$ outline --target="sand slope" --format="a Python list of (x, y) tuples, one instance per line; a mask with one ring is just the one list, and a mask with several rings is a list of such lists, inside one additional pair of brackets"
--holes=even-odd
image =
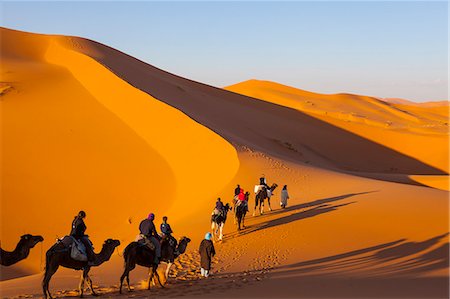
[[(369, 175), (391, 181), (395, 176), (441, 188), (448, 152), (441, 148), (428, 148), (428, 152), (409, 148), (405, 143), (423, 140), (440, 146), (448, 136), (438, 127), (422, 128), (420, 121), (440, 122), (443, 111), (433, 112), (434, 117), (421, 115), (417, 123), (408, 114), (376, 102), (359, 103), (356, 96), (344, 96), (338, 108), (355, 109), (384, 120), (391, 117), (411, 127), (385, 128), (378, 125), (326, 117), (294, 107), (280, 94), (276, 100), (253, 98), (222, 90), (174, 76), (101, 44), (80, 38), (35, 35), (2, 29), (2, 91), (1, 102), (3, 131), (2, 192), (2, 247), (11, 248), (22, 231), (45, 235), (44, 250), (50, 246), (54, 235), (66, 233), (72, 216), (82, 207), (88, 211), (87, 223), (95, 244), (108, 237), (119, 238), (125, 244), (133, 238), (139, 221), (149, 210), (168, 215), (177, 237), (188, 235), (192, 240), (187, 252), (177, 262), (168, 288), (145, 291), (141, 282), (146, 278), (145, 269), (139, 268), (132, 273), (131, 279), (136, 291), (132, 296), (223, 298), (275, 297), (290, 298), (448, 298), (448, 192), (432, 188), (363, 178)], [(246, 190), (251, 190), (263, 172), (269, 181), (288, 186), (291, 198), (287, 209), (279, 210), (279, 188), (272, 199), (273, 211), (260, 216), (246, 218), (247, 229), (238, 233), (231, 219), (226, 222), (224, 243), (216, 243), (218, 254), (213, 264), (214, 274), (208, 281), (199, 279), (197, 247), (209, 226), (210, 213), (216, 196), (231, 202), (234, 187), (238, 183)], [(92, 277), (100, 292), (112, 297), (125, 298), (130, 294), (118, 295), (117, 286), (123, 262), (115, 253), (110, 262), (92, 270)], [(41, 274), (0, 282), (2, 297), (28, 296), (39, 297)], [(62, 268), (53, 279), (50, 289), (60, 297), (74, 296), (79, 274)], [(39, 247), (29, 259), (11, 270), (35, 272), (39, 267)], [(378, 138), (383, 132), (391, 138)], [(397, 144), (395, 138), (405, 138)]]
[[(163, 71), (118, 51), (98, 43), (84, 39), (74, 37), (66, 39), (67, 46), (92, 57), (132, 85), (150, 94), (159, 100), (179, 109), (198, 122), (216, 132), (233, 144), (248, 146), (274, 156), (293, 161), (307, 163), (326, 168), (353, 171), (384, 173), (421, 174), (447, 174), (446, 156), (440, 147), (428, 147), (427, 153), (431, 157), (439, 157), (437, 161), (422, 159), (427, 154), (419, 155), (419, 160), (414, 156), (414, 152), (405, 154), (397, 149), (388, 147), (382, 142), (376, 142), (335, 125), (294, 109), (288, 105), (284, 106), (254, 99), (188, 80)], [(407, 114), (391, 107), (389, 116), (398, 114), (406, 120), (415, 118)], [(404, 145), (402, 150), (406, 151)]]
[(308, 92), (268, 81), (250, 80), (227, 87), (226, 89), (266, 101), (289, 107), (304, 112), (311, 116), (353, 133), (423, 162), (442, 170), (448, 173), (448, 106), (429, 107), (425, 105), (403, 105), (384, 102), (376, 98), (349, 94), (343, 94), (327, 95)]
[[(151, 211), (158, 211), (158, 221), (175, 201), (183, 199), (187, 202), (193, 197), (210, 198), (235, 175), (239, 164), (234, 148), (216, 134), (192, 121), (185, 115), (127, 84), (90, 58), (62, 47), (57, 37), (37, 36), (3, 29), (1, 33), (2, 39), (2, 82), (10, 85), (12, 90), (2, 96), (3, 155), (2, 170), (2, 248), (12, 250), (20, 235), (26, 233), (42, 234), (47, 238), (43, 248), (48, 247), (56, 237), (68, 233), (73, 216), (81, 209), (86, 210), (88, 231), (96, 245), (115, 234), (125, 241), (136, 235), (138, 222)], [(24, 264), (38, 271), (40, 254), (37, 248)], [(199, 180), (209, 187), (198, 190), (191, 189)], [(184, 215), (190, 215), (193, 205), (186, 205), (183, 210)], [(191, 169), (196, 169), (195, 177), (191, 175)], [(221, 159), (217, 160), (215, 155), (220, 155)]]

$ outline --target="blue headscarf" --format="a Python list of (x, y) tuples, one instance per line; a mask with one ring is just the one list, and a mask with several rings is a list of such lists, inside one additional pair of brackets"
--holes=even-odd
[(213, 235), (209, 232), (205, 234), (205, 239), (207, 240), (211, 240), (212, 236)]

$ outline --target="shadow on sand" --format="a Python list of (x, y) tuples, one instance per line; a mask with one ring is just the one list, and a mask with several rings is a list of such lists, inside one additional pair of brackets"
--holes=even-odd
[[(328, 198), (320, 199), (310, 202), (289, 206), (288, 208), (276, 210), (256, 217), (264, 219), (278, 215), (286, 215), (281, 217), (256, 224), (249, 225), (243, 230), (230, 233), (224, 237), (224, 241), (235, 237), (238, 235), (244, 235), (265, 229), (290, 223), (296, 221), (317, 216), (323, 214), (335, 211), (343, 207), (356, 203), (356, 201), (348, 202), (340, 204), (330, 204), (355, 196), (376, 192), (378, 191), (366, 191), (368, 192), (352, 193)], [(250, 210), (246, 217), (247, 221), (252, 218)], [(231, 219), (227, 220), (227, 225), (232, 225)]]
[[(433, 271), (449, 269), (449, 253), (448, 232), (423, 241), (416, 242), (402, 239), (335, 255), (272, 268), (266, 278), (270, 281), (266, 284), (258, 284), (254, 291), (261, 298), (420, 298), (449, 298), (449, 283), (448, 276), (433, 276), (427, 275)], [(231, 276), (235, 281), (239, 280), (240, 273), (215, 274), (218, 279), (226, 279)], [(261, 277), (261, 272), (257, 270), (244, 276), (246, 280), (250, 280), (252, 276)]]

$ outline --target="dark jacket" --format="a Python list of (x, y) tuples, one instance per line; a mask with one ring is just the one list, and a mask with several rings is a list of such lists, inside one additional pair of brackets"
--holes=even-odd
[(201, 243), (199, 249), (199, 251), (201, 259), (201, 268), (205, 269), (206, 270), (210, 270), (211, 268), (211, 262), (212, 258), (215, 254), (215, 249), (212, 241), (204, 239)]
[(160, 225), (160, 229), (163, 234), (168, 235), (172, 234), (173, 232), (169, 224), (167, 223), (163, 223)]
[(260, 185), (263, 185), (268, 187), (268, 185), (266, 183), (266, 179), (263, 177), (261, 177), (260, 180)]
[(85, 234), (85, 232), (87, 228), (82, 218), (76, 216), (73, 221), (72, 224), (72, 228), (70, 234), (72, 236), (76, 238), (77, 239), (81, 239)]
[(224, 210), (224, 206), (222, 202), (221, 201), (217, 201), (216, 204), (216, 209), (220, 210), (218, 211), (222, 211)]
[(236, 188), (235, 188), (234, 192), (235, 196), (239, 195), (241, 189), (242, 188), (238, 187)]
[(141, 234), (145, 235), (148, 239), (149, 238), (152, 236), (157, 237), (158, 239), (158, 234), (157, 234), (155, 226), (152, 220), (148, 219), (144, 219), (146, 220), (141, 221), (139, 228)]

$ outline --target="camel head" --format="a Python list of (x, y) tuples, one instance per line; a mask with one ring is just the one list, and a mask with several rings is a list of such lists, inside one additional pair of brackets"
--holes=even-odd
[(180, 254), (184, 253), (186, 250), (188, 244), (191, 240), (187, 237), (183, 236), (179, 241), (178, 246), (178, 250)]
[(275, 183), (274, 182), (270, 188), (271, 191), (273, 191), (279, 186)]
[(98, 266), (103, 263), (109, 260), (114, 251), (116, 247), (120, 245), (120, 240), (108, 239), (103, 244), (101, 252), (98, 254), (96, 254), (96, 257), (93, 263), (93, 266)]
[(30, 234), (26, 234), (22, 236), (21, 235), (21, 240), (19, 241), (19, 245), (29, 248), (34, 248), (36, 244), (43, 241), (44, 240), (42, 236), (34, 236)]
[(107, 241), (106, 239), (103, 245), (103, 248), (107, 249), (111, 249), (113, 250), (118, 246), (120, 245), (120, 241), (118, 240), (111, 239), (107, 239)]

